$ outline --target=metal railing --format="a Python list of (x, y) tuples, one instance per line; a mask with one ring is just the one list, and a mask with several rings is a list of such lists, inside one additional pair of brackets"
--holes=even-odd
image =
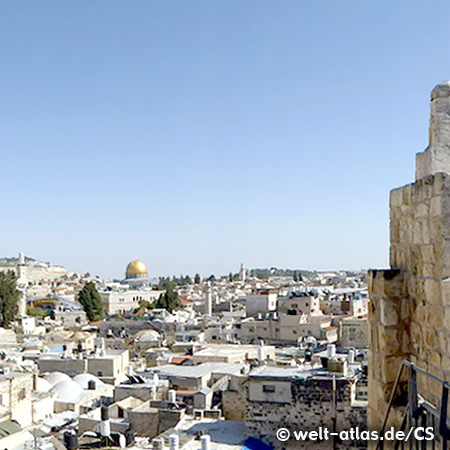
[[(448, 405), (450, 384), (407, 361), (403, 361), (398, 373), (391, 395), (385, 418), (379, 436), (384, 437), (389, 423), (390, 415), (394, 407), (402, 408), (403, 416), (400, 429), (394, 431), (404, 432), (400, 437), (393, 440), (379, 439), (375, 450), (383, 450), (386, 444), (387, 449), (434, 450), (447, 450), (450, 437), (450, 430), (448, 422)], [(418, 375), (425, 377), (433, 383), (437, 383), (436, 387), (441, 386), (440, 405), (433, 405), (420, 394), (418, 387)], [(401, 380), (405, 369), (409, 369), (409, 375), (407, 385), (407, 391), (401, 391)]]

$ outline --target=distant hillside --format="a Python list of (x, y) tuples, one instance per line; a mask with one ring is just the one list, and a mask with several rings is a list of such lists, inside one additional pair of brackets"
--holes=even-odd
[(260, 279), (267, 279), (274, 276), (287, 277), (293, 277), (295, 272), (303, 277), (309, 277), (314, 276), (317, 272), (300, 269), (290, 269), (268, 268), (258, 268), (252, 269), (250, 271), (251, 276), (254, 276)]

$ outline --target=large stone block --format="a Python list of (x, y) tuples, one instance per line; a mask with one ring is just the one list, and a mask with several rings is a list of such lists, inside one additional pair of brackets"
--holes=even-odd
[(426, 218), (429, 214), (429, 209), (427, 204), (425, 203), (419, 203), (421, 204), (417, 204), (414, 209), (414, 219)]
[(405, 360), (404, 356), (388, 356), (383, 359), (382, 366), (382, 378), (386, 383), (395, 382), (396, 379), (403, 361)]
[(424, 299), (427, 303), (432, 304), (441, 304), (441, 283), (438, 281), (434, 279), (426, 279), (425, 282), (425, 297)]
[(400, 320), (405, 323), (410, 321), (411, 320), (411, 316), (414, 305), (414, 300), (410, 297), (409, 297), (401, 299), (400, 318)]
[(403, 201), (403, 195), (402, 188), (397, 188), (399, 189), (395, 189), (390, 192), (390, 207), (392, 208), (399, 207), (402, 205)]
[(383, 352), (385, 356), (391, 355), (395, 355), (401, 352), (402, 344), (402, 331), (395, 328), (387, 327), (383, 326), (379, 326), (378, 329), (379, 345), (379, 349)]
[(434, 196), (430, 201), (430, 215), (433, 216), (441, 216), (442, 214), (442, 197), (440, 196)]
[(436, 332), (444, 327), (445, 309), (441, 306), (434, 305), (426, 306), (426, 321)]
[(389, 299), (382, 299), (380, 302), (380, 319), (381, 323), (385, 326), (393, 326), (397, 325), (399, 321), (397, 304), (393, 301)]

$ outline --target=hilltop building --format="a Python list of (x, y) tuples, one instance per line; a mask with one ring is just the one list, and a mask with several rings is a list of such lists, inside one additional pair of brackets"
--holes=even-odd
[(141, 288), (149, 285), (147, 268), (145, 264), (141, 261), (137, 259), (135, 259), (128, 264), (126, 268), (125, 277), (123, 283), (128, 285), (134, 288)]

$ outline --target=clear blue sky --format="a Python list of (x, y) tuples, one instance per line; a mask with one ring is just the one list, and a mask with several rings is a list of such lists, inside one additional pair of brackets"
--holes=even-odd
[(414, 154), (426, 148), (430, 91), (437, 82), (450, 78), (450, 1), (333, 0), (73, 1), (0, 1), (0, 137), (2, 169), (1, 255), (15, 255), (20, 250), (31, 256), (106, 277), (121, 277), (128, 260), (138, 257), (148, 264), (150, 276), (199, 272), (205, 275), (237, 271), (241, 262), (252, 268), (269, 266), (318, 269), (385, 267), (388, 262), (388, 190), (414, 180)]

